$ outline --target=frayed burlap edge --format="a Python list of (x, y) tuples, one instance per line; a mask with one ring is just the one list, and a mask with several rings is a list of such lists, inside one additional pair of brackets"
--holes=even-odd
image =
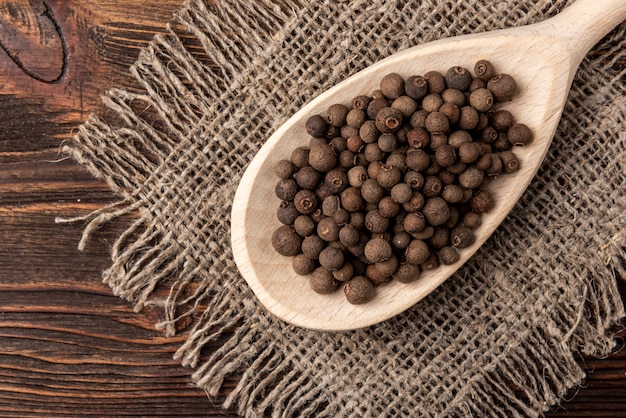
[[(237, 405), (240, 414), (250, 416), (271, 412), (275, 416), (307, 415), (328, 416), (368, 416), (370, 412), (361, 405), (348, 405), (319, 382), (321, 376), (278, 350), (266, 329), (277, 320), (259, 313), (259, 308), (252, 298), (241, 302), (243, 309), (234, 311), (228, 298), (251, 294), (238, 279), (229, 248), (218, 249), (224, 254), (219, 261), (225, 274), (221, 277), (212, 277), (201, 263), (188, 266), (186, 256), (193, 244), (181, 243), (175, 236), (157, 232), (156, 225), (163, 221), (150, 205), (151, 199), (159, 199), (161, 176), (172, 160), (181, 156), (176, 150), (193, 150), (192, 142), (205, 133), (205, 124), (221, 112), (220, 102), (231, 98), (233, 91), (246, 92), (246, 88), (264, 80), (249, 80), (255, 66), (263, 65), (270, 45), (279, 45), (301, 5), (296, 2), (264, 2), (252, 5), (244, 1), (207, 5), (201, 1), (188, 1), (176, 15), (176, 21), (186, 27), (189, 35), (196, 38), (210, 62), (201, 62), (189, 52), (178, 34), (170, 28), (168, 35), (156, 37), (131, 69), (141, 86), (141, 92), (112, 90), (103, 100), (122, 120), (124, 127), (116, 129), (95, 114), (81, 127), (74, 143), (66, 145), (63, 150), (89, 169), (93, 175), (106, 181), (122, 200), (80, 219), (88, 222), (78, 248), (84, 248), (91, 233), (113, 219), (131, 213), (140, 213), (132, 225), (118, 239), (112, 248), (112, 265), (102, 276), (115, 294), (133, 302), (137, 311), (148, 305), (162, 307), (166, 318), (159, 326), (172, 336), (184, 318), (194, 318), (188, 339), (175, 355), (184, 365), (196, 368), (192, 378), (200, 388), (215, 397), (227, 375), (242, 374), (241, 378), (226, 400), (225, 407)], [(584, 379), (584, 372), (576, 362), (574, 351), (603, 356), (613, 349), (614, 343), (606, 331), (625, 315), (614, 275), (626, 277), (623, 224), (625, 214), (618, 214), (614, 241), (605, 244), (609, 250), (593, 261), (607, 267), (580, 288), (580, 301), (575, 305), (559, 307), (557, 316), (572, 318), (566, 330), (560, 323), (531, 328), (524, 343), (503, 354), (496, 367), (468, 380), (463, 396), (458, 396), (440, 416), (485, 416), (485, 410), (492, 416), (534, 416), (560, 401), (565, 394)], [(233, 173), (232, 182), (215, 186), (209, 176), (192, 186), (212, 192), (198, 197), (218, 208), (229, 208), (240, 173)], [(222, 346), (206, 357), (202, 357), (202, 348), (223, 337), (227, 338)], [(276, 111), (281, 116), (263, 130), (269, 133), (288, 116)], [(155, 289), (166, 286), (171, 290), (167, 298), (156, 298)], [(626, 198), (617, 195), (618, 206), (626, 209)], [(504, 289), (511, 285), (502, 277), (496, 279)], [(431, 416), (426, 407), (418, 415)], [(146, 103), (152, 111), (144, 114)]]

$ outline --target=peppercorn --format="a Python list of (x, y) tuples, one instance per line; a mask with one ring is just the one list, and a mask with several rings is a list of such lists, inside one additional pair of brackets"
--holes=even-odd
[(311, 190), (317, 187), (320, 181), (320, 173), (311, 166), (305, 166), (298, 170), (293, 176), (296, 181), (299, 188), (303, 189), (307, 189)]
[(478, 89), (472, 92), (469, 97), (469, 101), (471, 106), (480, 112), (486, 112), (490, 110), (493, 104), (493, 96), (491, 92), (485, 88), (481, 88), (483, 89)]
[(420, 272), (419, 267), (420, 266), (406, 262), (400, 263), (396, 271), (393, 275), (394, 279), (401, 283), (407, 284), (415, 280), (419, 275)]
[(380, 131), (376, 128), (376, 124), (374, 120), (366, 120), (361, 126), (359, 130), (359, 135), (364, 143), (371, 143), (375, 142), (380, 134)]
[(418, 75), (414, 75), (407, 78), (405, 82), (405, 94), (414, 99), (418, 100), (422, 98), (427, 94), (428, 90), (428, 84), (425, 78)]
[(424, 97), (421, 104), (423, 110), (429, 113), (438, 111), (439, 108), (444, 104), (444, 100), (442, 98), (439, 94), (432, 93)]
[(437, 226), (441, 225), (446, 222), (450, 214), (449, 207), (447, 203), (443, 198), (439, 197), (433, 197), (426, 200), (422, 209), (424, 216), (429, 225), (433, 226)]
[(309, 284), (312, 290), (320, 294), (329, 294), (333, 292), (338, 288), (338, 284), (331, 272), (328, 271), (322, 267), (317, 267), (312, 273), (309, 277)]
[(315, 169), (321, 172), (326, 172), (332, 169), (336, 165), (337, 161), (336, 154), (332, 146), (328, 145), (320, 145), (314, 146), (309, 152), (309, 164)]
[(449, 68), (445, 75), (445, 81), (448, 88), (456, 89), (461, 91), (465, 91), (469, 86), (471, 82), (472, 78), (471, 73), (466, 69), (460, 66), (456, 66)]
[(459, 184), (463, 187), (468, 189), (472, 189), (480, 186), (484, 179), (484, 172), (476, 167), (474, 166), (469, 166), (466, 170), (459, 175)]
[(475, 63), (474, 70), (475, 76), (484, 81), (489, 81), (496, 73), (495, 69), (493, 65), (490, 61), (484, 60), (480, 60)]
[(524, 124), (520, 123), (516, 123), (508, 128), (507, 132), (507, 136), (510, 143), (516, 146), (522, 146), (527, 145), (531, 143), (533, 139), (533, 135), (531, 130)]
[(460, 257), (458, 252), (456, 248), (452, 246), (445, 246), (438, 251), (439, 261), (444, 265), (450, 265), (456, 263)]
[(277, 219), (283, 224), (288, 225), (292, 225), (297, 217), (301, 215), (296, 208), (293, 202), (281, 201), (281, 202), (277, 210)]
[(446, 82), (444, 76), (440, 73), (436, 71), (430, 71), (426, 73), (422, 76), (426, 79), (428, 85), (428, 89), (430, 93), (441, 94), (446, 88)]
[(450, 230), (450, 241), (452, 245), (457, 248), (465, 248), (473, 244), (475, 240), (475, 237), (472, 229), (464, 225), (458, 225)]
[(510, 75), (506, 74), (497, 74), (488, 81), (487, 87), (491, 92), (496, 102), (506, 102), (512, 100), (513, 96), (517, 93), (517, 85), (514, 79)]
[(406, 248), (405, 253), (405, 258), (407, 262), (416, 265), (420, 264), (427, 260), (430, 256), (430, 251), (428, 246), (425, 241), (418, 239), (413, 239)]
[(281, 200), (285, 201), (289, 201), (293, 200), (295, 196), (298, 191), (298, 187), (297, 182), (292, 178), (287, 179), (283, 179), (279, 180), (275, 187), (275, 195)]
[(491, 193), (485, 190), (480, 190), (471, 197), (470, 203), (472, 210), (477, 213), (485, 213), (490, 211), (494, 207), (495, 203)]
[(356, 305), (368, 303), (375, 297), (375, 288), (368, 278), (364, 276), (355, 276), (344, 285), (344, 293), (348, 302)]
[(365, 216), (365, 228), (373, 233), (381, 233), (385, 232), (388, 228), (390, 224), (390, 220), (380, 214), (380, 212), (377, 208), (367, 212)]
[(292, 258), (292, 268), (296, 274), (301, 275), (307, 275), (313, 272), (317, 266), (315, 261), (305, 256), (304, 254), (300, 253)]
[(294, 256), (300, 252), (301, 248), (302, 239), (291, 226), (286, 225), (282, 225), (275, 230), (271, 240), (273, 248), (280, 254), (284, 256)]

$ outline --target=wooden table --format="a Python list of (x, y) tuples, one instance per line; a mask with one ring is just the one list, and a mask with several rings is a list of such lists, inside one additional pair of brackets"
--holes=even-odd
[[(99, 97), (110, 87), (134, 88), (127, 68), (154, 34), (162, 32), (174, 9), (180, 6), (182, 0), (95, 0), (87, 1), (71, 0), (0, 0), (0, 121), (0, 415), (5, 416), (128, 416), (237, 416), (219, 406), (236, 380), (228, 380), (219, 399), (211, 400), (191, 383), (190, 371), (171, 358), (185, 335), (167, 339), (153, 328), (159, 314), (148, 309), (135, 314), (129, 304), (114, 296), (100, 280), (101, 271), (108, 266), (110, 245), (132, 218), (120, 219), (94, 235), (84, 252), (76, 251), (83, 225), (55, 225), (54, 216), (81, 216), (116, 199), (105, 184), (92, 178), (85, 169), (58, 152), (60, 147), (92, 111), (103, 111)], [(589, 375), (585, 387), (569, 395), (572, 400), (555, 409), (548, 416), (626, 416), (626, 349), (605, 359), (580, 358)], [(626, 286), (621, 285), (622, 294), (626, 299)]]

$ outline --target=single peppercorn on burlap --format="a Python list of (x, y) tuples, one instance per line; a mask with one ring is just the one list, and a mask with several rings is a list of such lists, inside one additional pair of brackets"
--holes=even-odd
[[(559, 401), (585, 377), (575, 353), (607, 355), (616, 344), (605, 331), (625, 314), (614, 276), (626, 276), (625, 152), (626, 94), (622, 64), (626, 61), (626, 27), (623, 23), (597, 45), (582, 63), (573, 84), (555, 140), (536, 178), (503, 225), (457, 274), (413, 308), (382, 324), (347, 333), (321, 333), (289, 326), (266, 313), (238, 273), (231, 254), (229, 237), (231, 201), (242, 173), (266, 138), (302, 105), (326, 89), (368, 65), (399, 50), (439, 38), (533, 23), (557, 14), (570, 0), (437, 1), (431, 0), (329, 2), (188, 0), (175, 16), (176, 24), (142, 51), (131, 70), (138, 82), (129, 91), (112, 88), (104, 100), (119, 117), (93, 115), (80, 129), (75, 139), (64, 148), (120, 195), (120, 202), (91, 215), (81, 249), (92, 231), (120, 215), (138, 212), (112, 249), (112, 264), (102, 276), (116, 294), (134, 302), (137, 307), (162, 307), (164, 319), (157, 325), (170, 335), (184, 330), (186, 337), (175, 357), (193, 369), (193, 381), (211, 396), (227, 393), (224, 404), (246, 416), (370, 417), (375, 416), (432, 417), (467, 416), (536, 417)], [(424, 74), (410, 85), (418, 92), (424, 82), (441, 95), (446, 85), (443, 76)], [(412, 276), (410, 265), (399, 265), (396, 280)], [(458, 114), (465, 124), (478, 123), (471, 113)], [(332, 277), (320, 275), (320, 288), (332, 283)], [(315, 242), (307, 242), (307, 251), (315, 252)], [(365, 124), (360, 137), (368, 143)], [(221, 388), (226, 378), (230, 382), (225, 392)], [(403, 246), (401, 234), (393, 240)]]

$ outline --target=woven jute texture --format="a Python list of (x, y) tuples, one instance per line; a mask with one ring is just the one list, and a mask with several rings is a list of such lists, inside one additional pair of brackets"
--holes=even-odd
[[(115, 293), (141, 307), (158, 305), (165, 312), (160, 326), (169, 336), (183, 329), (188, 337), (175, 356), (193, 371), (193, 380), (210, 395), (217, 394), (226, 376), (242, 376), (224, 403), (244, 415), (340, 417), (397, 416), (489, 416), (508, 417), (541, 415), (584, 379), (584, 372), (575, 361), (575, 352), (605, 356), (615, 347), (607, 330), (625, 315), (615, 277), (626, 277), (626, 129), (626, 24), (615, 29), (584, 59), (575, 79), (552, 147), (532, 184), (504, 223), (470, 261), (436, 291), (409, 310), (381, 324), (352, 332), (332, 333), (311, 331), (288, 325), (265, 312), (236, 269), (229, 241), (231, 201), (243, 171), (270, 134), (288, 117), (322, 91), (368, 65), (402, 49), (439, 38), (529, 24), (555, 15), (569, 2), (564, 0), (383, 0), (349, 1), (248, 0), (216, 1), (188, 0), (175, 15), (176, 28), (153, 40), (131, 69), (138, 82), (132, 91), (113, 89), (104, 98), (113, 115), (91, 116), (65, 150), (118, 193), (121, 201), (87, 216), (83, 248), (91, 231), (124, 214), (136, 213), (135, 221), (113, 246), (111, 267), (102, 274)], [(226, 339), (217, 350), (213, 342)]]

